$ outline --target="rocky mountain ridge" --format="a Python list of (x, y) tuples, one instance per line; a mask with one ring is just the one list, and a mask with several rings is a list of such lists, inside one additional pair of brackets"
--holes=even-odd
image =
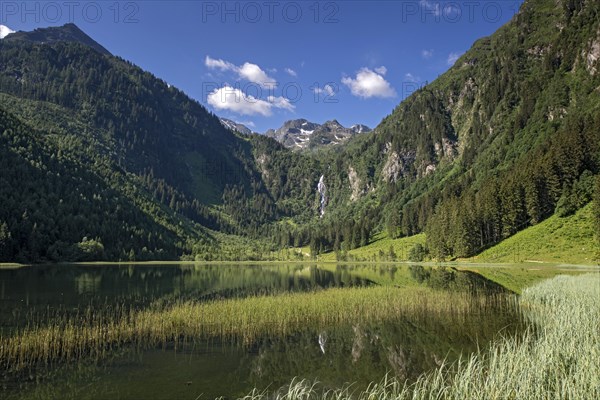
[(343, 126), (336, 120), (331, 120), (321, 124), (311, 122), (305, 119), (297, 119), (285, 122), (280, 128), (268, 130), (265, 135), (274, 139), (283, 144), (284, 146), (293, 150), (314, 150), (318, 148), (329, 147), (339, 145), (346, 142), (352, 137), (358, 134), (368, 133), (372, 131), (370, 128), (362, 124), (356, 124), (348, 128)]

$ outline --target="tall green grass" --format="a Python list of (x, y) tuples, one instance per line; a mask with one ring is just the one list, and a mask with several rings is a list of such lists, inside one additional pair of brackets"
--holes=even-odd
[[(258, 338), (267, 335), (286, 335), (312, 327), (326, 327), (341, 324), (364, 323), (376, 321), (390, 321), (401, 317), (422, 318), (434, 318), (439, 315), (452, 318), (459, 323), (470, 314), (499, 299), (462, 292), (438, 291), (423, 287), (399, 288), (384, 286), (364, 288), (334, 289), (314, 292), (232, 299), (206, 302), (190, 301), (161, 304), (157, 302), (148, 309), (138, 310), (127, 307), (99, 308), (91, 307), (74, 317), (57, 315), (47, 319), (51, 324), (44, 324), (33, 321), (22, 329), (0, 338), (0, 369), (12, 373), (62, 362), (90, 359), (99, 360), (106, 358), (113, 351), (126, 346), (136, 346), (142, 348), (184, 344), (188, 341), (215, 337), (249, 344)], [(514, 301), (510, 296), (506, 301)]]
[(254, 391), (243, 400), (276, 399), (280, 400), (321, 399), (397, 400), (406, 399), (479, 399), (483, 400), (500, 399), (600, 399), (600, 335), (598, 322), (600, 318), (600, 274), (588, 274), (574, 277), (560, 276), (524, 290), (520, 301), (531, 321), (538, 328), (529, 330), (522, 337), (505, 339), (495, 343), (487, 350), (463, 360), (454, 365), (445, 365), (430, 373), (424, 375), (415, 383), (410, 385), (386, 376), (381, 382), (372, 384), (367, 390), (356, 393), (349, 387), (324, 392), (320, 391), (317, 384), (303, 380), (297, 380), (275, 393)]

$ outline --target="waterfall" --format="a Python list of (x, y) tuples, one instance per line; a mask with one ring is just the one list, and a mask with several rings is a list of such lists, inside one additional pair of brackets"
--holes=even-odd
[(327, 192), (327, 188), (326, 188), (324, 175), (323, 174), (320, 178), (317, 188), (318, 192), (320, 195), (320, 215), (321, 219), (324, 216), (325, 212), (325, 207), (327, 203), (327, 198), (326, 196)]

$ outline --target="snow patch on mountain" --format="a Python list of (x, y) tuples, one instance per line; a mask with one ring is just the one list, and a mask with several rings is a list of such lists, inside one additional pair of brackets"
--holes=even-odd
[(357, 133), (365, 133), (373, 131), (368, 127), (366, 125), (360, 124), (354, 124), (356, 125), (352, 125), (350, 129)]
[(254, 133), (252, 130), (245, 125), (225, 118), (219, 118), (220, 121), (223, 126), (232, 131), (236, 131), (247, 135)]
[(289, 148), (299, 150), (339, 145), (347, 141), (353, 136), (357, 134), (366, 133), (372, 130), (366, 126), (361, 124), (354, 125), (350, 128), (346, 128), (336, 120), (328, 121), (322, 124), (313, 123), (304, 119), (286, 121), (281, 127), (276, 130), (272, 129), (268, 130), (265, 135), (273, 138)]
[(0, 25), (0, 39), (3, 39), (10, 34), (15, 33), (15, 31), (4, 25)]

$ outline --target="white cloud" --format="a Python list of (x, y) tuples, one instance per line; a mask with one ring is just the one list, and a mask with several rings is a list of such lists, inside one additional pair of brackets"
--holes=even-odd
[(236, 71), (237, 67), (233, 64), (229, 62), (219, 59), (214, 59), (207, 55), (205, 59), (205, 64), (208, 68), (213, 69), (227, 70)]
[(276, 108), (285, 109), (291, 111), (295, 109), (295, 107), (289, 100), (284, 97), (279, 96), (281, 97), (268, 96), (267, 100), (272, 106)]
[(243, 78), (251, 82), (256, 83), (264, 87), (271, 86), (276, 82), (273, 78), (269, 77), (258, 65), (246, 62), (243, 66), (239, 68), (238, 74)]
[(330, 96), (334, 96), (336, 93), (336, 89), (331, 85), (325, 85), (324, 87), (325, 93), (326, 93)]
[(290, 68), (285, 68), (285, 72), (291, 76), (293, 77), (297, 77), (297, 72)]
[(422, 57), (426, 59), (430, 59), (433, 55), (434, 54), (434, 50), (432, 49), (423, 49), (421, 53)]
[(241, 66), (237, 66), (230, 62), (219, 59), (214, 59), (207, 55), (205, 59), (205, 66), (211, 69), (218, 69), (222, 71), (231, 71), (236, 73), (241, 79), (245, 79), (251, 82), (256, 83), (263, 87), (272, 87), (276, 82), (276, 80), (268, 76), (266, 72), (257, 65), (252, 63), (246, 62)]
[(269, 96), (267, 101), (253, 97), (253, 96), (244, 94), (240, 89), (226, 85), (219, 89), (216, 89), (207, 96), (207, 100), (209, 104), (219, 110), (228, 110), (243, 115), (259, 115), (268, 116), (272, 115), (273, 108), (292, 110), (296, 107), (283, 97), (277, 97)]
[(0, 25), (0, 39), (2, 39), (12, 33), (16, 33), (8, 27), (3, 25)]
[(448, 20), (449, 21), (455, 21), (462, 16), (462, 11), (458, 4), (453, 2), (449, 2), (443, 6), (441, 11), (444, 15), (444, 18)]
[(411, 73), (406, 73), (405, 75), (405, 79), (407, 82), (416, 83), (421, 81), (420, 77), (416, 76), (415, 76)]
[(363, 68), (357, 73), (356, 78), (346, 77), (342, 78), (342, 83), (350, 88), (353, 95), (364, 98), (378, 97), (387, 98), (396, 96), (396, 91), (391, 87), (390, 83), (385, 80), (383, 76), (388, 70), (383, 67), (379, 67), (374, 71), (368, 68)]
[(241, 122), (236, 122), (238, 123), (246, 126), (251, 128), (255, 128), (256, 125), (255, 124), (253, 121), (243, 121)]
[(434, 16), (438, 17), (440, 16), (442, 11), (441, 10), (440, 3), (438, 2), (434, 2), (427, 0), (420, 0), (419, 4), (422, 8), (423, 9), (428, 11), (434, 15)]
[(335, 96), (337, 91), (332, 85), (328, 84), (326, 84), (323, 88), (317, 87), (313, 88), (313, 93), (318, 94), (325, 94), (329, 96), (330, 97)]
[(423, 11), (429, 14), (435, 16), (439, 21), (439, 17), (443, 15), (443, 17), (449, 21), (454, 22), (461, 16), (462, 12), (457, 3), (453, 2), (447, 2), (424, 0), (420, 0), (419, 3)]
[(448, 56), (447, 60), (447, 64), (451, 66), (455, 64), (462, 54), (463, 53), (451, 52)]
[(229, 86), (225, 86), (219, 89), (216, 89), (208, 95), (207, 100), (209, 104), (219, 110), (229, 110), (244, 115), (254, 115), (259, 114), (265, 116), (269, 116), (272, 114), (271, 109), (271, 105), (267, 102), (263, 100), (257, 99), (250, 95), (246, 96), (241, 90)]

